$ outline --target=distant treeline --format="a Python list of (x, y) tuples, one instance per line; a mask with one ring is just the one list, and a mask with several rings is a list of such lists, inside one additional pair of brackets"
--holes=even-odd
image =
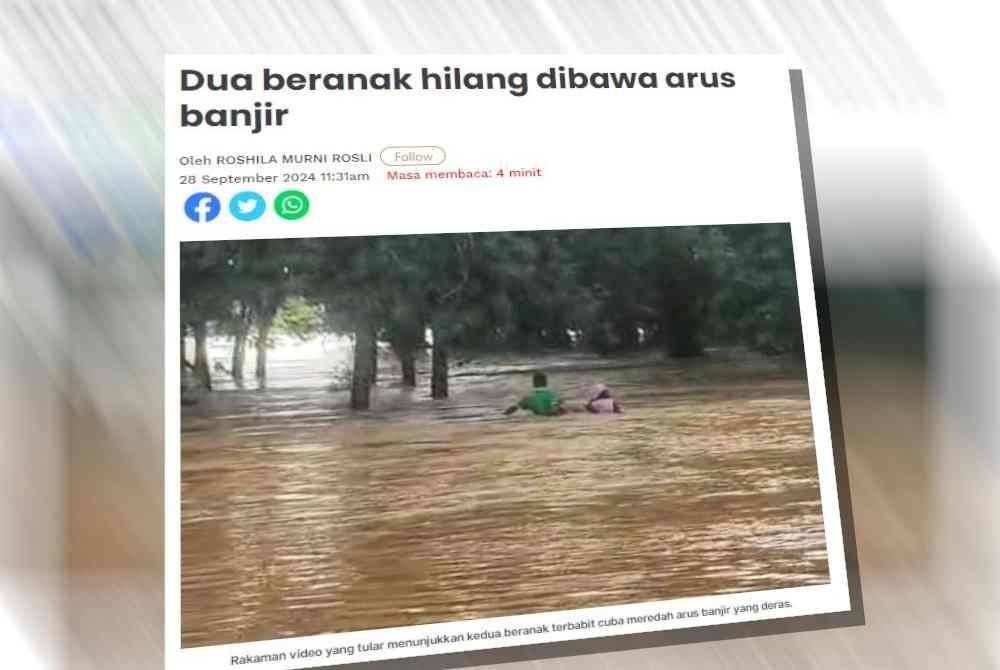
[(191, 364), (182, 345), (182, 367), (190, 368), (201, 385), (211, 388), (206, 341), (210, 332), (232, 337), (234, 344), (230, 372), (235, 379), (243, 379), (246, 344), (251, 337), (257, 343), (256, 376), (262, 385), (266, 380), (268, 347), (274, 330), (305, 337), (321, 332), (350, 334), (355, 341), (350, 403), (355, 408), (366, 409), (377, 372), (377, 342), (388, 343), (400, 362), (404, 386), (417, 384), (416, 355), (425, 348), (431, 348), (431, 393), (436, 399), (448, 396), (448, 355), (455, 351), (524, 351), (585, 349), (608, 355), (655, 347), (670, 356), (698, 356), (706, 345), (742, 344), (769, 354), (801, 353), (802, 345), (790, 230), (787, 224), (669, 227), (199, 242), (181, 244), (181, 339), (193, 336), (197, 347)]

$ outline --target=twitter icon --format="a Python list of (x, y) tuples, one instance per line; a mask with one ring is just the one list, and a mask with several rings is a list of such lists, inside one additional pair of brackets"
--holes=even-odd
[(237, 219), (243, 221), (251, 221), (260, 218), (264, 213), (266, 204), (264, 198), (259, 194), (253, 191), (245, 191), (236, 194), (230, 199), (229, 206), (230, 213)]

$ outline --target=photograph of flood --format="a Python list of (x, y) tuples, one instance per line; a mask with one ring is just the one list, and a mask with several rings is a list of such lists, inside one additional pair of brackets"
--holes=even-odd
[(181, 633), (185, 648), (830, 583), (789, 224), (777, 223), (390, 236), (186, 242), (180, 246), (181, 372)]

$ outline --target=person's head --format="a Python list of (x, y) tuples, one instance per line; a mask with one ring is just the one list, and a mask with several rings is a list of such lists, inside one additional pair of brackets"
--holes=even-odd
[(532, 379), (533, 387), (538, 388), (547, 386), (547, 375), (542, 372), (534, 372)]
[(597, 384), (591, 389), (590, 397), (591, 401), (608, 398), (611, 398), (611, 391), (606, 385), (601, 383), (602, 384)]

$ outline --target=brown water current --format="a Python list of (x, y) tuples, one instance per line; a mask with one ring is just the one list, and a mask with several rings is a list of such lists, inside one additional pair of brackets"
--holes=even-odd
[[(350, 413), (344, 393), (285, 384), (272, 391), (221, 390), (184, 412), (182, 443), (182, 639), (187, 647), (826, 583), (829, 579), (807, 389), (802, 368), (763, 360), (706, 360), (684, 363), (618, 362), (610, 366), (581, 357), (534, 361), (514, 367), (491, 361), (456, 367), (450, 400), (430, 401), (425, 389), (401, 389), (387, 364), (370, 413)], [(555, 418), (503, 417), (500, 410), (530, 388), (531, 364), (551, 369), (550, 382), (570, 404), (580, 405), (589, 383), (608, 382), (627, 411), (622, 415), (599, 416), (577, 413)]]

